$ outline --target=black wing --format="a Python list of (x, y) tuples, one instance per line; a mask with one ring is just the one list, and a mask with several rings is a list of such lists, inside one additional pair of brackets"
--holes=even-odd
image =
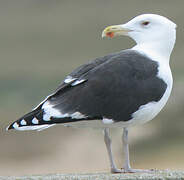
[(131, 50), (127, 51), (123, 51), (117, 55), (112, 57), (108, 60), (96, 66), (86, 73), (82, 74), (79, 78), (79, 80), (85, 79), (85, 82), (75, 86), (71, 86), (65, 93), (59, 93), (50, 98), (50, 103), (53, 104), (56, 109), (61, 110), (62, 113), (71, 113), (79, 112), (84, 115), (90, 119), (96, 118), (97, 117), (101, 119), (104, 117), (118, 121), (126, 121), (130, 119), (132, 114), (139, 109), (140, 106), (148, 103), (154, 101), (159, 101), (163, 95), (167, 87), (166, 83), (161, 79), (157, 77), (158, 70), (158, 66), (157, 62), (153, 61), (142, 55), (134, 51)]
[[(130, 120), (133, 113), (138, 110), (140, 106), (153, 101), (159, 101), (163, 95), (167, 87), (165, 82), (157, 76), (158, 70), (158, 63), (132, 50), (126, 50), (115, 54), (98, 59), (86, 65), (80, 67), (71, 73), (69, 77), (73, 77), (73, 81), (66, 83), (63, 82), (59, 87), (55, 93), (48, 97), (48, 98), (39, 108), (33, 111), (39, 111), (30, 117), (29, 117), (29, 125), (33, 125), (30, 120), (35, 117), (39, 120), (39, 125), (45, 124), (62, 123), (73, 122), (75, 121), (107, 118), (116, 121), (126, 121)], [(28, 118), (24, 116), (16, 122), (18, 122), (22, 119), (28, 119)]]

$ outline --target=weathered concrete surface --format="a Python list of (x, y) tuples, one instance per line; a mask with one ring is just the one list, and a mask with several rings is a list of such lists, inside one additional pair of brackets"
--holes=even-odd
[(0, 176), (0, 180), (126, 180), (139, 180), (137, 179), (146, 180), (169, 180), (169, 179), (173, 180), (177, 179), (178, 180), (184, 180), (184, 171), (177, 171), (165, 170), (163, 171), (156, 171), (153, 173), (141, 173), (121, 174), (117, 174), (103, 173), (83, 174), (59, 174), (39, 175), (30, 176), (14, 177), (10, 177)]

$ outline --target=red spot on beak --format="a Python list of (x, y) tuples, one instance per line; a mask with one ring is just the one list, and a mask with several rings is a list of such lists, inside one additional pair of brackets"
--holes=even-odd
[(114, 37), (114, 32), (110, 32), (106, 33), (106, 36), (112, 38)]

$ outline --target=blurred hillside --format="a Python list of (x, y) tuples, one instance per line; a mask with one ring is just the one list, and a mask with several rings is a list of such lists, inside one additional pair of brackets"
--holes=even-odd
[[(171, 64), (174, 80), (174, 86), (172, 94), (168, 104), (156, 119), (144, 126), (132, 128), (130, 132), (131, 152), (131, 161), (133, 166), (137, 168), (175, 168), (180, 169), (184, 168), (184, 158), (183, 154), (184, 148), (184, 123), (183, 119), (184, 101), (184, 62), (183, 58), (184, 42), (184, 12), (183, 14), (184, 1), (162, 0), (157, 1), (151, 0), (99, 0), (59, 0), (15, 0), (0, 0), (0, 59), (1, 63), (0, 70), (0, 112), (1, 118), (0, 145), (0, 175), (17, 175), (62, 172), (81, 172), (108, 171), (109, 165), (108, 159), (103, 141), (103, 136), (101, 130), (77, 129), (72, 129), (61, 126), (54, 127), (42, 132), (20, 132), (14, 131), (6, 132), (5, 129), (8, 124), (30, 110), (55, 89), (68, 73), (78, 66), (94, 58), (131, 47), (135, 44), (132, 40), (127, 37), (121, 37), (110, 40), (108, 39), (101, 39), (101, 33), (104, 28), (109, 25), (122, 23), (126, 22), (136, 15), (144, 13), (155, 13), (168, 17), (178, 25), (177, 32), (177, 40), (175, 48), (171, 57)], [(121, 153), (121, 130), (112, 129), (113, 143), (113, 149), (116, 160), (120, 167), (123, 160)]]

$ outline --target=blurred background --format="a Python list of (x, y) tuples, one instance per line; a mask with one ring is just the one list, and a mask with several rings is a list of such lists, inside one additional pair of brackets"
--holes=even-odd
[[(1, 128), (0, 135), (0, 175), (16, 175), (50, 173), (109, 172), (109, 162), (105, 147), (101, 130), (87, 129), (77, 129), (67, 128), (60, 125), (40, 132), (31, 132), (5, 131), (5, 129), (10, 123), (29, 111), (54, 90), (67, 74), (80, 65), (90, 60), (113, 52), (132, 47), (135, 43), (129, 37), (121, 37), (110, 40), (108, 39), (101, 39), (101, 31), (107, 26), (126, 22), (135, 16), (144, 13), (155, 13), (168, 17), (178, 25), (177, 32), (177, 42), (171, 57), (171, 64), (174, 80), (174, 85), (171, 97), (167, 105), (157, 117), (152, 121), (142, 126), (130, 128), (130, 150), (131, 164), (135, 168), (184, 169), (184, 123), (183, 119), (184, 103), (184, 52), (184, 1), (162, 0), (157, 1), (153, 0), (72, 0), (18, 0), (14, 1), (6, 0), (0, 0), (0, 105)], [(121, 138), (122, 129), (113, 129), (111, 133), (113, 141), (113, 152), (118, 167), (122, 167), (123, 161)]]

